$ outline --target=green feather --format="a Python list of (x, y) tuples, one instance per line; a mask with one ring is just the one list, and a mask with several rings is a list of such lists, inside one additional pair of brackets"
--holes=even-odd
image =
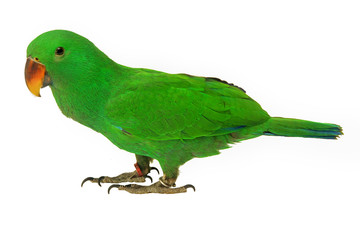
[[(30, 43), (27, 50), (27, 57), (38, 58), (41, 63), (45, 65), (52, 82), (51, 89), (58, 106), (65, 115), (102, 134), (118, 147), (133, 153), (151, 157), (158, 160), (166, 175), (176, 177), (178, 173), (178, 167), (194, 157), (205, 157), (218, 154), (221, 149), (229, 148), (229, 144), (263, 135), (328, 138), (335, 138), (343, 133), (339, 125), (317, 123), (301, 120), (272, 118), (263, 110), (259, 104), (247, 95), (243, 89), (216, 78), (197, 77), (185, 74), (170, 74), (148, 69), (132, 68), (117, 64), (100, 51), (95, 45), (85, 38), (72, 32), (61, 30), (56, 30), (42, 34)], [(65, 54), (60, 57), (54, 55), (55, 49), (61, 46), (65, 49)]]

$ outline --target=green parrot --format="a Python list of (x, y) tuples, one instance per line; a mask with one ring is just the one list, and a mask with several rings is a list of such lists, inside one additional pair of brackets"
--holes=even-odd
[[(263, 135), (328, 139), (336, 139), (343, 134), (340, 126), (335, 124), (321, 123), (289, 118), (272, 117), (241, 88), (217, 78), (193, 76), (186, 74), (171, 74), (143, 68), (131, 68), (118, 64), (109, 58), (87, 39), (73, 32), (62, 30), (53, 30), (42, 34), (33, 40), (27, 48), (27, 60), (25, 68), (25, 78), (27, 86), (33, 94), (40, 97), (40, 88), (50, 86), (57, 104), (64, 115), (102, 134), (119, 148), (135, 154), (136, 159), (135, 171), (121, 174), (114, 177), (102, 176), (98, 178), (89, 177), (84, 179), (81, 186), (87, 181), (95, 183), (115, 183), (109, 187), (108, 192), (113, 188), (139, 194), (150, 193), (180, 193), (192, 188), (195, 192), (195, 187), (190, 184), (176, 188), (175, 183), (179, 173), (179, 167), (191, 159), (206, 157), (219, 154), (219, 150), (227, 148), (231, 144)], [(150, 165), (154, 158), (158, 161), (163, 172), (158, 181), (147, 186), (134, 183), (145, 182), (151, 170), (158, 170)], [(128, 181), (133, 184), (122, 185), (115, 184)]]

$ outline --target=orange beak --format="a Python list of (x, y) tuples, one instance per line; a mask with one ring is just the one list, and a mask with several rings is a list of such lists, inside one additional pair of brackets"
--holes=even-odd
[(50, 84), (50, 79), (46, 73), (46, 69), (44, 65), (39, 62), (34, 60), (30, 57), (28, 57), (26, 62), (25, 71), (25, 78), (27, 86), (31, 93), (35, 95), (36, 96), (40, 97), (40, 88), (44, 87)]

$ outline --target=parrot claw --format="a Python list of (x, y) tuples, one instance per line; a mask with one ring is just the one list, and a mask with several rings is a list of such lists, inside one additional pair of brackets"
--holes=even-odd
[(153, 170), (157, 171), (158, 174), (160, 174), (159, 170), (157, 169), (159, 168), (154, 167), (150, 167), (150, 172)]
[(118, 188), (122, 185), (116, 184), (111, 185), (108, 189), (108, 194), (110, 194), (110, 190), (113, 188)]
[(84, 179), (81, 184), (81, 187), (83, 187), (84, 183), (88, 181), (92, 181), (95, 179), (92, 177), (88, 177)]
[(195, 187), (191, 184), (187, 184), (187, 185), (182, 186), (186, 189), (191, 188), (192, 188), (194, 192), (196, 191)]
[(100, 187), (101, 187), (101, 182), (105, 177), (106, 176), (103, 176), (99, 177), (97, 182)]
[(151, 177), (147, 175), (145, 177), (146, 180), (147, 178), (150, 179), (151, 183), (153, 183), (153, 181), (152, 177)]

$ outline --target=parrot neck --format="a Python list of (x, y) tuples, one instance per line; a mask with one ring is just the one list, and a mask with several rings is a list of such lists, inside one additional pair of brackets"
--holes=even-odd
[(56, 85), (50, 86), (54, 97), (58, 106), (64, 115), (75, 120), (76, 121), (97, 131), (101, 131), (101, 127), (104, 127), (103, 119), (105, 106), (110, 95), (111, 88), (110, 86), (112, 81), (121, 77), (124, 66), (118, 64), (114, 62), (110, 62), (109, 64), (100, 66), (99, 65), (91, 71), (83, 71), (72, 79), (66, 79), (66, 81), (75, 84), (69, 84), (64, 87), (58, 88)]

